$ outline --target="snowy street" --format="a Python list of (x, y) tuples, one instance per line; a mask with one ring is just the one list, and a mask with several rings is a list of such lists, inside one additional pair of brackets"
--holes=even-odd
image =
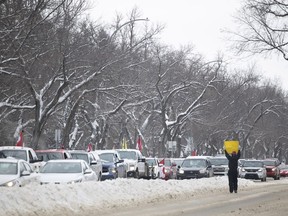
[[(237, 211), (244, 212), (248, 208), (255, 209), (254, 216), (262, 205), (256, 204), (249, 207), (250, 203), (256, 200), (267, 203), (266, 199), (271, 187), (267, 185), (275, 185), (275, 190), (282, 191), (287, 190), (288, 179), (282, 179), (278, 181), (270, 180), (263, 182), (239, 179), (239, 194), (230, 194), (228, 191), (228, 181), (226, 176), (223, 177), (215, 177), (203, 179), (179, 180), (156, 180), (118, 179), (110, 181), (98, 182), (89, 182), (71, 185), (30, 185), (20, 188), (1, 188), (0, 205), (1, 210), (0, 215), (9, 215), (34, 216), (38, 215), (45, 216), (59, 215), (63, 216), (68, 215), (126, 215), (148, 215), (167, 215), (190, 215), (196, 209), (200, 211), (205, 210), (203, 214), (218, 209), (217, 214), (221, 215), (222, 209), (227, 213)], [(277, 205), (283, 203), (273, 201), (273, 205)], [(275, 195), (284, 194), (288, 193), (275, 193)], [(257, 199), (260, 194), (261, 200)], [(249, 215), (246, 211), (245, 215)], [(284, 215), (280, 213), (277, 215)]]

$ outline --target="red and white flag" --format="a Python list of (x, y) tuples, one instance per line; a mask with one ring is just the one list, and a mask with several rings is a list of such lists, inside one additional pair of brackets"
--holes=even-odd
[(137, 150), (142, 151), (142, 149), (143, 149), (141, 136), (139, 135), (137, 140), (137, 144), (136, 149), (139, 149)]
[(93, 151), (92, 150), (92, 144), (90, 142), (87, 147), (87, 152)]
[(19, 137), (16, 143), (16, 147), (17, 146), (23, 147), (24, 146), (23, 137), (23, 131), (20, 131)]

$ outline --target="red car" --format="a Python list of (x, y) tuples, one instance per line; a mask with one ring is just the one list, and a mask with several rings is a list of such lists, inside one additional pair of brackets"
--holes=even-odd
[(159, 161), (160, 171), (160, 178), (163, 179), (167, 180), (170, 179), (176, 179), (177, 175), (177, 165), (173, 160), (172, 158), (164, 158)]
[(288, 177), (288, 165), (281, 167), (280, 170), (280, 176), (283, 177)]
[(280, 178), (280, 169), (279, 164), (280, 166), (280, 161), (276, 158), (268, 158), (270, 159), (265, 159), (263, 160), (265, 167), (266, 165), (267, 177), (271, 177), (275, 179), (273, 180), (279, 180)]

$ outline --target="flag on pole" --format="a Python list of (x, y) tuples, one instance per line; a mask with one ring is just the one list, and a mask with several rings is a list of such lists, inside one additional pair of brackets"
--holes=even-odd
[(122, 149), (127, 149), (127, 142), (125, 138), (126, 137), (123, 137), (122, 144)]
[(16, 147), (17, 146), (23, 147), (24, 146), (23, 137), (23, 131), (21, 130), (19, 134), (19, 137), (16, 143)]
[(139, 134), (137, 141), (136, 149), (139, 149), (137, 150), (142, 151), (142, 149), (143, 149), (141, 136)]
[(87, 147), (87, 152), (93, 151), (92, 150), (92, 144), (90, 142)]

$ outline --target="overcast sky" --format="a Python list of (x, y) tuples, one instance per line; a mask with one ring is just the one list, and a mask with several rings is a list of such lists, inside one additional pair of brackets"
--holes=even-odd
[(176, 49), (183, 45), (193, 45), (196, 51), (203, 55), (209, 60), (215, 59), (219, 53), (224, 54), (224, 58), (234, 67), (249, 68), (256, 62), (257, 72), (265, 77), (270, 78), (274, 83), (278, 83), (286, 90), (288, 90), (288, 71), (287, 73), (288, 63), (284, 59), (275, 55), (266, 59), (262, 56), (257, 56), (254, 58), (244, 59), (234, 56), (227, 45), (226, 36), (222, 30), (227, 29), (233, 29), (234, 25), (233, 17), (243, 2), (243, 0), (207, 0), (203, 1), (195, 0), (180, 0), (178, 1), (166, 0), (93, 0), (93, 10), (91, 10), (90, 17), (96, 20), (100, 20), (105, 23), (112, 23), (116, 16), (116, 12), (125, 16), (129, 14), (133, 8), (137, 7), (143, 16), (143, 18), (148, 18), (152, 23), (165, 25), (165, 28), (160, 36), (163, 43), (174, 46)]

